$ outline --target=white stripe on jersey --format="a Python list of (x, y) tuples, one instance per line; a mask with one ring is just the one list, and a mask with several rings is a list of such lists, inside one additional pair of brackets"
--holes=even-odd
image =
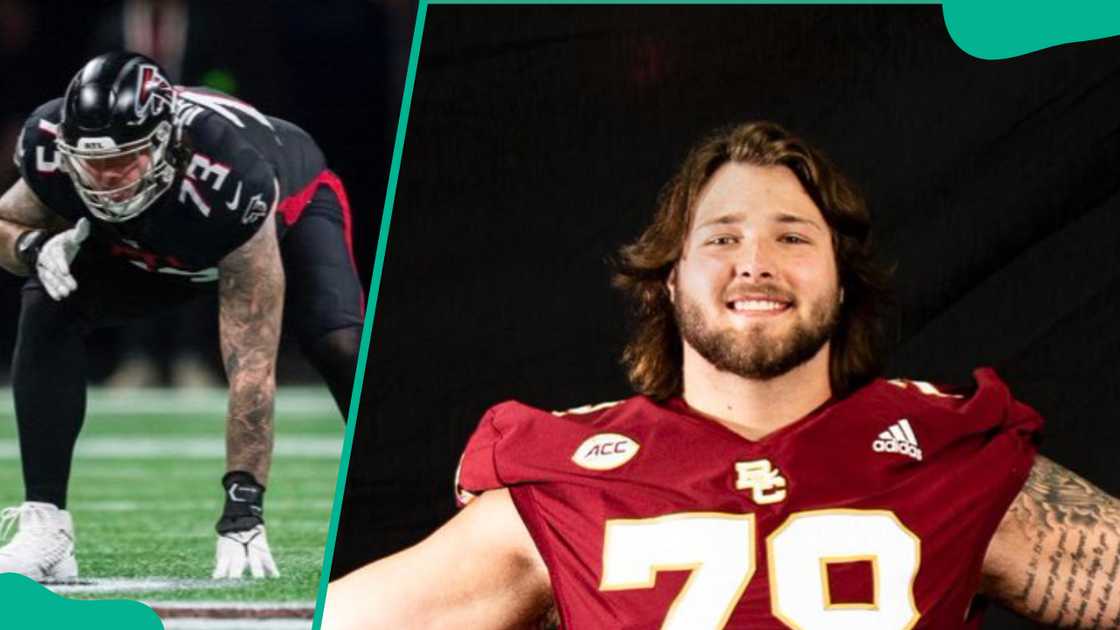
[(178, 95), (185, 100), (211, 110), (229, 120), (239, 127), (244, 128), (244, 124), (236, 114), (226, 108), (232, 108), (252, 118), (270, 129), (275, 130), (266, 117), (253, 107), (243, 102), (230, 98), (226, 98), (204, 93), (191, 91), (183, 88), (178, 88)]

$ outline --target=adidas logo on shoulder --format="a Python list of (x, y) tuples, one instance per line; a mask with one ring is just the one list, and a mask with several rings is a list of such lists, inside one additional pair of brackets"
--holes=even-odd
[(872, 451), (879, 453), (898, 453), (906, 455), (918, 461), (922, 461), (922, 451), (919, 446), (917, 438), (908, 420), (904, 418), (890, 425), (886, 431), (881, 432), (872, 444)]

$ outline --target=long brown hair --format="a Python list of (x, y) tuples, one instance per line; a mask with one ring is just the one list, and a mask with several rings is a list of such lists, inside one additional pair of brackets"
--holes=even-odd
[(890, 272), (874, 261), (869, 213), (862, 195), (824, 154), (772, 122), (754, 121), (721, 129), (695, 146), (659, 195), (653, 220), (636, 241), (620, 248), (613, 283), (632, 300), (633, 331), (622, 357), (632, 385), (638, 392), (659, 400), (682, 393), (682, 342), (666, 286), (667, 279), (682, 253), (699, 192), (719, 167), (730, 161), (761, 166), (784, 165), (795, 174), (830, 226), (844, 298), (836, 331), (831, 340), (830, 379), (834, 395), (843, 396), (873, 379), (883, 367), (883, 316), (893, 301), (889, 285)]

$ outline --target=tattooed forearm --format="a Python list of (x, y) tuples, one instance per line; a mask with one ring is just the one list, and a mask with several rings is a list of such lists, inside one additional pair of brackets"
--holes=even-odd
[(15, 251), (16, 239), (28, 229), (46, 228), (55, 228), (60, 229), (66, 226), (66, 222), (45, 207), (23, 179), (19, 179), (0, 199), (0, 266), (13, 273), (24, 275), (29, 271), (18, 258)]
[(219, 316), (221, 348), (230, 388), (226, 438), (227, 448), (227, 469), (250, 471), (261, 484), (267, 484), (273, 441), (273, 404), (275, 389), (275, 365), (280, 333), (284, 288), (284, 280), (273, 219), (269, 217), (250, 241), (226, 257), (220, 265), (219, 298)]
[(1117, 569), (1120, 564), (1120, 502), (1084, 479), (1043, 457), (1038, 457), (1022, 490), (1009, 509), (991, 546), (985, 566), (988, 577), (987, 591), (1029, 618), (1063, 628), (1120, 628), (1120, 603), (1116, 586)]

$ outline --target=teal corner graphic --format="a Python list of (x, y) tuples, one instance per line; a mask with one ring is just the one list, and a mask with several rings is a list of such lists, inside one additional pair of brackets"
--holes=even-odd
[(981, 59), (994, 60), (1005, 59), (1060, 45), (1120, 35), (1120, 4), (1112, 0), (1084, 0), (1023, 2), (1015, 0), (946, 0), (942, 3), (944, 18), (949, 34), (957, 45), (968, 54)]
[(162, 622), (154, 611), (143, 603), (122, 600), (98, 601), (73, 600), (57, 595), (31, 579), (15, 573), (0, 574), (0, 600), (3, 604), (5, 615), (4, 627), (17, 628), (34, 628), (38, 630), (106, 629), (121, 630), (163, 630)]

